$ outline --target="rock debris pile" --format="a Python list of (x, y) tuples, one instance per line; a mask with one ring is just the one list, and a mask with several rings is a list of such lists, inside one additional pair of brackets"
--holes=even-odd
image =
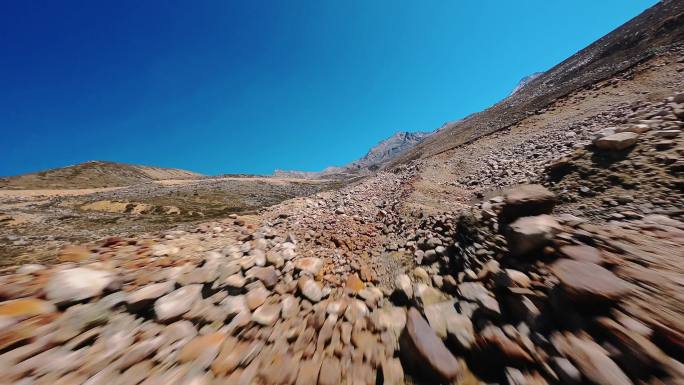
[(467, 384), (678, 384), (684, 379), (684, 307), (681, 300), (684, 281), (684, 234), (681, 166), (684, 95), (678, 94), (661, 103), (633, 105), (616, 124), (558, 160), (542, 163), (546, 170), (537, 178), (540, 183), (515, 186), (464, 211), (415, 218), (402, 211), (402, 200), (408, 196), (417, 168), (410, 165), (395, 173), (381, 173), (338, 190), (292, 200), (256, 216), (236, 217), (200, 225), (192, 231), (173, 231), (135, 238), (110, 237), (91, 244), (63, 248), (55, 265), (24, 265), (6, 269), (0, 277), (0, 383), (35, 384), (297, 384), (302, 385), (436, 383)]

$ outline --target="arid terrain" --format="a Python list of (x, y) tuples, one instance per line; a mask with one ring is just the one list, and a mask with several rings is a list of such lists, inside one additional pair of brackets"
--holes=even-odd
[(0, 384), (296, 384), (300, 385), (367, 384), (593, 384), (597, 385), (684, 384), (684, 45), (684, 4), (666, 0), (580, 53), (586, 73), (556, 88), (548, 79), (568, 79), (583, 70), (565, 63), (533, 79), (492, 109), (446, 127), (389, 160), (368, 176), (339, 180), (268, 177), (162, 178), (121, 185), (77, 185), (78, 189), (21, 189), (19, 184), (0, 190), (2, 272), (0, 285)]
[[(98, 166), (96, 171), (92, 163), (79, 166), (79, 175), (84, 177), (76, 181), (75, 188), (63, 188), (73, 176), (64, 177), (64, 168), (49, 172), (41, 178), (30, 175), (10, 179), (7, 187), (0, 189), (0, 265), (33, 262), (53, 261), (56, 251), (64, 245), (86, 241), (109, 235), (132, 236), (188, 224), (194, 224), (214, 218), (223, 218), (230, 214), (254, 214), (260, 209), (294, 197), (306, 195), (341, 186), (342, 182), (336, 181), (265, 177), (207, 177), (178, 170), (168, 173), (155, 173), (153, 178), (142, 178), (135, 174), (136, 166), (112, 164), (106, 167), (116, 167), (116, 173)], [(185, 175), (186, 179), (176, 179)]]

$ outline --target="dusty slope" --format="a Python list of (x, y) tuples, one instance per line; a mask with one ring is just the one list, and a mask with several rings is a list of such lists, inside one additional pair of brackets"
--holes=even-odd
[[(458, 214), (405, 215), (419, 169), (410, 165), (395, 173), (382, 173), (341, 189), (283, 202), (258, 215), (230, 218), (173, 231), (126, 238), (109, 238), (60, 251), (57, 265), (30, 265), (7, 269), (0, 279), (0, 312), (4, 323), (0, 338), (0, 379), (7, 382), (87, 384), (331, 384), (348, 383), (400, 385), (404, 383), (507, 384), (677, 384), (684, 376), (684, 308), (681, 293), (684, 276), (684, 223), (680, 221), (684, 200), (666, 200), (681, 193), (675, 180), (682, 177), (684, 95), (679, 95), (680, 104), (664, 100), (634, 104), (628, 117), (618, 104), (605, 113), (606, 124), (642, 132), (623, 150), (602, 149), (587, 142), (565, 161), (567, 170), (589, 170), (607, 203), (604, 210), (611, 223), (573, 216), (595, 202), (595, 196), (577, 194), (574, 201), (564, 202), (563, 191), (580, 191), (581, 182), (570, 171), (559, 178), (553, 167), (537, 177), (557, 194), (536, 186), (479, 202)], [(639, 182), (631, 188), (637, 204), (651, 196), (656, 209), (677, 206), (679, 210), (626, 214), (627, 205), (610, 188), (626, 172)], [(502, 143), (518, 140), (519, 133), (512, 131), (495, 137)], [(553, 150), (556, 142), (536, 141), (538, 153)], [(535, 158), (521, 155), (519, 167), (537, 167)], [(511, 179), (483, 178), (483, 183), (506, 184)], [(658, 190), (647, 182), (658, 175)], [(563, 146), (574, 139), (563, 135)]]
[(530, 114), (547, 106), (558, 98), (602, 80), (611, 78), (615, 73), (622, 71), (661, 52), (670, 45), (684, 41), (684, 2), (677, 0), (666, 0), (660, 2), (640, 15), (538, 77), (514, 94), (486, 110), (472, 115), (465, 119), (449, 124), (413, 149), (399, 156), (390, 166), (403, 163), (408, 160), (435, 155), (482, 136), (513, 125)]
[(558, 99), (545, 108), (502, 131), (485, 136), (475, 141), (431, 157), (414, 162), (420, 171), (415, 184), (415, 190), (407, 205), (420, 210), (455, 210), (476, 198), (496, 193), (503, 186), (538, 180), (545, 164), (551, 160), (573, 151), (574, 147), (588, 143), (594, 133), (606, 127), (613, 126), (631, 112), (630, 105), (645, 101), (659, 101), (674, 91), (681, 88), (684, 81), (684, 55), (681, 48), (673, 48), (671, 52), (667, 52), (643, 63), (621, 72), (614, 77)]
[(100, 161), (91, 161), (71, 166), (15, 176), (0, 178), (0, 189), (74, 189), (97, 188), (125, 186), (149, 181), (169, 179), (196, 179), (203, 175), (194, 172), (178, 169), (165, 168)]

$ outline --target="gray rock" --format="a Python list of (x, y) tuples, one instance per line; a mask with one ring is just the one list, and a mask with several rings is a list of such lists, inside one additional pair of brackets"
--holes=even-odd
[(622, 132), (607, 136), (606, 136), (596, 140), (594, 143), (597, 148), (604, 150), (611, 150), (618, 151), (623, 150), (629, 148), (633, 146), (637, 143), (639, 135), (638, 133), (630, 132)]
[(162, 322), (168, 322), (181, 316), (190, 310), (195, 302), (202, 299), (201, 295), (202, 285), (197, 284), (193, 284), (178, 289), (156, 300), (154, 304), (155, 315), (158, 320)]
[(397, 276), (394, 280), (395, 291), (401, 296), (409, 301), (413, 296), (413, 286), (411, 283), (411, 279), (407, 274), (402, 274)]
[(315, 281), (307, 277), (302, 277), (298, 282), (298, 286), (300, 291), (304, 297), (313, 302), (319, 302), (322, 298), (323, 295), (321, 286)]
[(404, 361), (413, 364), (415, 370), (420, 370), (426, 375), (438, 380), (450, 382), (456, 379), (464, 373), (464, 364), (455, 358), (415, 308), (411, 308), (408, 313), (406, 328), (401, 338), (401, 353), (404, 357)]
[(540, 215), (532, 217), (523, 217), (510, 224), (509, 229), (506, 234), (509, 250), (512, 256), (524, 256), (533, 252), (541, 250), (545, 246), (551, 241), (556, 233), (560, 230), (560, 226), (556, 220), (550, 215)]
[(277, 303), (278, 304), (265, 304), (260, 307), (256, 309), (252, 315), (252, 320), (257, 323), (264, 326), (270, 326), (274, 324), (280, 316), (281, 310), (281, 304)]
[(150, 284), (136, 290), (130, 293), (126, 296), (126, 301), (130, 312), (136, 312), (149, 307), (154, 301), (173, 290), (174, 286), (173, 282), (167, 281), (165, 282)]

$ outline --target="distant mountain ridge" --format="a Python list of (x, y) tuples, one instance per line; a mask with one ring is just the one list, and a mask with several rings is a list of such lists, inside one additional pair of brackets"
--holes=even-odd
[(413, 147), (422, 141), (432, 133), (430, 132), (414, 132), (400, 131), (383, 140), (369, 150), (364, 157), (340, 167), (332, 166), (318, 172), (295, 171), (285, 170), (274, 170), (274, 176), (281, 177), (292, 177), (312, 179), (323, 178), (343, 178), (371, 173), (392, 160), (405, 151)]
[(539, 76), (544, 74), (544, 72), (536, 72), (522, 78), (511, 92), (509, 96), (514, 94), (524, 87), (526, 85)]
[(158, 180), (177, 179), (194, 179), (202, 177), (202, 174), (180, 169), (127, 164), (107, 161), (89, 161), (75, 165), (32, 173), (0, 178), (0, 189), (67, 189), (90, 188), (117, 187)]

